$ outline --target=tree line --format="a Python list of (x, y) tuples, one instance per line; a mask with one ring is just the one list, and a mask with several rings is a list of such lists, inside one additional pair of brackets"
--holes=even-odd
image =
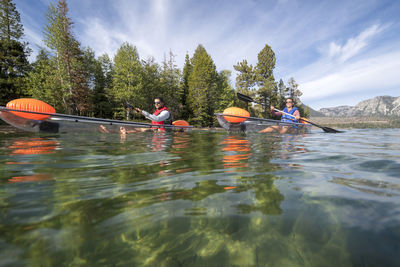
[(97, 57), (91, 47), (83, 47), (73, 34), (73, 22), (68, 16), (68, 8), (66, 0), (60, 0), (55, 4), (49, 4), (43, 38), (46, 47), (40, 49), (35, 61), (30, 63), (27, 59), (32, 51), (27, 43), (22, 41), (23, 31), (19, 12), (12, 0), (0, 0), (0, 103), (3, 107), (10, 100), (22, 97), (32, 97), (43, 101), (51, 105), (60, 113), (119, 119), (139, 119), (125, 109), (127, 101), (132, 105), (151, 112), (154, 108), (152, 100), (156, 97), (163, 97), (174, 118), (187, 120), (194, 126), (216, 126), (216, 121), (213, 113), (222, 112), (226, 107), (237, 106), (248, 109), (253, 116), (269, 117), (270, 113), (262, 105), (250, 105), (236, 99), (236, 92), (244, 93), (265, 104), (283, 108), (283, 99), (290, 95), (298, 101), (301, 94), (295, 81), (292, 77), (286, 85), (282, 80), (276, 82), (273, 73), (276, 60), (273, 50), (267, 45), (259, 52), (256, 66), (249, 65), (246, 59), (233, 66), (237, 73), (235, 89), (231, 86), (231, 72), (227, 70), (218, 71), (212, 58), (200, 43), (192, 55), (186, 54), (184, 66), (180, 70), (175, 61), (175, 56), (171, 50), (160, 64), (152, 57), (142, 59), (134, 45), (124, 42), (112, 58), (107, 53)]

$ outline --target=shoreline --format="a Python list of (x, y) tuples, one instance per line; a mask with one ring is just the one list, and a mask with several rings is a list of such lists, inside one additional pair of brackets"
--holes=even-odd
[(382, 128), (400, 128), (400, 118), (398, 117), (391, 118), (375, 117), (311, 117), (310, 120), (311, 121), (322, 126), (335, 127), (343, 129), (354, 129), (375, 128), (377, 129)]

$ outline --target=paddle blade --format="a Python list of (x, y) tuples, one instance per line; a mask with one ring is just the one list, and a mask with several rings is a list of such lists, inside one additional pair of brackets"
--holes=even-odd
[(129, 109), (133, 109), (134, 108), (127, 100), (125, 103), (125, 108)]
[(332, 128), (319, 125), (310, 121), (306, 118), (300, 118), (300, 121), (304, 123), (305, 121), (305, 123), (309, 123), (317, 127), (322, 129), (324, 132), (329, 133), (342, 133), (343, 131), (336, 130)]
[(237, 93), (237, 95), (238, 99), (246, 102), (254, 102), (254, 101), (251, 97), (241, 94), (242, 93)]
[(340, 131), (335, 129), (323, 126), (323, 127), (320, 128), (325, 132), (330, 133), (342, 133), (345, 131)]

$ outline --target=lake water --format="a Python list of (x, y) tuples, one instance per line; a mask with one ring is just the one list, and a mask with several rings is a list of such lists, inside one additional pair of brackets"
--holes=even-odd
[(40, 136), (24, 133), (0, 133), (0, 266), (400, 266), (400, 129), (375, 130), (349, 130), (340, 134), (327, 134), (317, 130), (305, 136), (270, 136), (259, 134), (229, 134), (224, 132), (194, 131), (190, 133), (144, 133), (121, 136), (117, 134)]

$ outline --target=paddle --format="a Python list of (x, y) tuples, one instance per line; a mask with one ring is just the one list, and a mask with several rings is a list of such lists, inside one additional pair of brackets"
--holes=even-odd
[[(301, 121), (304, 121), (313, 125), (317, 127), (322, 129), (324, 132), (331, 133), (340, 133), (344, 131), (342, 131), (336, 130), (332, 128), (327, 127), (318, 125), (318, 124), (312, 122), (305, 118), (300, 118)], [(263, 103), (258, 102), (254, 100), (250, 97), (242, 94), (241, 93), (237, 93), (237, 95), (238, 99), (247, 102), (252, 102), (265, 106), (265, 104)], [(274, 109), (274, 110), (290, 116), (294, 118), (296, 117), (292, 115), (276, 109)]]
[(258, 102), (254, 100), (250, 97), (237, 92), (237, 95), (238, 99), (246, 102), (253, 102), (261, 105), (265, 105), (265, 104)]
[(134, 108), (127, 100), (125, 103), (125, 108), (129, 108), (129, 109), (133, 110)]
[[(320, 128), (326, 132), (329, 133), (339, 133), (344, 131), (335, 130), (335, 129), (323, 126), (321, 126), (312, 122), (305, 118), (300, 118), (301, 121), (304, 121), (313, 125)], [(276, 111), (292, 117), (294, 118), (296, 117), (292, 115), (283, 111), (279, 110), (275, 108), (273, 109)]]

